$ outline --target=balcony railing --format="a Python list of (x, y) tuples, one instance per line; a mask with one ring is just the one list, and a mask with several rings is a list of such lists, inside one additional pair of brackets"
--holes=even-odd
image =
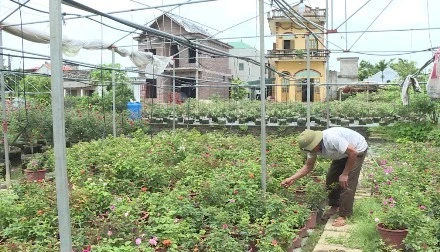
[[(307, 18), (325, 18), (326, 16), (326, 9), (321, 9), (317, 8), (313, 9), (314, 8), (306, 8), (305, 12), (302, 15)], [(283, 11), (279, 10), (274, 10), (268, 13), (268, 17), (269, 19), (278, 18), (288, 18), (284, 13)]]
[[(306, 50), (288, 49), (283, 49), (281, 50), (268, 50), (268, 54), (267, 57), (276, 58), (297, 59), (306, 59), (307, 55), (306, 54)], [(310, 56), (312, 59), (315, 58), (328, 58), (329, 56), (329, 51), (324, 49), (310, 49)]]

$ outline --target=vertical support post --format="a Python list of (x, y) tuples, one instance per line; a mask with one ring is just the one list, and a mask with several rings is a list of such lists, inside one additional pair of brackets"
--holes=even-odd
[[(6, 178), (5, 176), (6, 186), (10, 187), (11, 183), (10, 178), (10, 172), (9, 151), (9, 147), (7, 135), (7, 127), (6, 102), (6, 96), (5, 87), (4, 72), (0, 71), (1, 92), (2, 108), (2, 115), (3, 135), (5, 160)], [(3, 59), (3, 52), (2, 45), (3, 47), (2, 38), (2, 32), (0, 29), (0, 70), (4, 70)]]
[[(330, 128), (330, 99), (331, 87), (329, 84), (329, 78), (330, 72), (329, 67), (329, 58), (327, 58), (326, 67), (326, 74), (325, 83), (326, 93), (326, 128)], [(330, 0), (326, 0), (326, 29), (328, 32), (329, 26), (329, 12), (328, 8), (329, 6), (328, 1)], [(328, 50), (329, 46), (329, 35), (328, 33), (324, 36), (326, 36), (326, 47)], [(332, 2), (332, 13), (333, 11), (333, 0), (331, 0)], [(332, 25), (333, 27), (333, 22)]]
[(66, 164), (66, 152), (65, 129), (64, 104), (63, 81), (62, 69), (63, 65), (62, 56), (62, 27), (61, 4), (61, 0), (49, 0), (50, 30), (50, 37), (51, 69), (51, 93), (52, 105), (53, 127), (54, 144), (56, 189), (57, 200), (58, 218), (60, 241), (60, 252), (72, 252), (72, 247), (71, 228), (70, 217), (67, 173)]
[(311, 93), (310, 72), (310, 63), (311, 65), (310, 58), (310, 34), (306, 35), (306, 44), (307, 68), (307, 129), (310, 129), (310, 112), (311, 106), (310, 101), (311, 97)]
[(200, 93), (199, 88), (199, 63), (198, 56), (199, 52), (198, 54), (198, 49), (196, 49), (196, 73), (195, 78), (196, 84), (195, 82), (196, 88), (196, 98), (198, 101)]
[(260, 88), (261, 96), (260, 94), (261, 100), (261, 130), (260, 134), (261, 148), (261, 173), (262, 171), (261, 179), (261, 183), (262, 191), (266, 193), (266, 182), (267, 178), (266, 169), (266, 122), (265, 118), (266, 110), (265, 103), (266, 97), (265, 74), (265, 56), (264, 33), (264, 27), (265, 23), (264, 16), (264, 0), (259, 0), (259, 27), (260, 49)]
[(173, 83), (172, 92), (172, 96), (173, 102), (172, 100), (173, 112), (173, 132), (175, 132), (176, 120), (175, 102), (176, 98), (175, 93), (176, 77), (175, 73), (176, 63), (174, 59), (173, 66)]
[(112, 118), (113, 132), (113, 136), (116, 137), (116, 99), (115, 80), (115, 69), (114, 71), (115, 65), (115, 50), (116, 49), (112, 48), (112, 83), (113, 101), (113, 105)]

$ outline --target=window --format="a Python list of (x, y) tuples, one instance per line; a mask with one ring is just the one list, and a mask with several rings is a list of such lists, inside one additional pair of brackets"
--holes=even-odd
[(154, 55), (156, 55), (156, 49), (144, 49), (145, 52), (150, 52)]
[(146, 98), (157, 98), (157, 89), (156, 80), (154, 79), (146, 79), (145, 97)]
[(242, 71), (244, 70), (244, 63), (239, 63), (239, 70)]
[(288, 50), (294, 49), (294, 40), (284, 40), (283, 43), (283, 49)]
[(290, 80), (290, 73), (286, 71), (282, 72), (283, 75), (281, 76), (281, 80), (282, 90), (281, 88), (282, 93), (287, 93), (289, 92)]
[(189, 54), (188, 63), (196, 63), (196, 50), (192, 48), (189, 48)]
[(309, 48), (312, 49), (316, 49), (314, 50), (318, 49), (318, 40), (314, 39), (310, 39), (309, 42)]

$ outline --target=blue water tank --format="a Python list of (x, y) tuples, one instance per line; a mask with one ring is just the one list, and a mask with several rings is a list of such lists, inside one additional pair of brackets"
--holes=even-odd
[(130, 114), (130, 118), (134, 120), (141, 119), (142, 115), (142, 106), (140, 102), (131, 102), (131, 101), (127, 103), (127, 109), (129, 110)]

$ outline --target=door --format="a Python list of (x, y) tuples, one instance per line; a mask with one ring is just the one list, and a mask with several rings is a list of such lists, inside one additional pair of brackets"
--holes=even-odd
[[(302, 89), (302, 102), (307, 102), (307, 79), (303, 79), (302, 84), (303, 82)], [(314, 80), (312, 79), (310, 79), (310, 101), (313, 102), (314, 102)]]

